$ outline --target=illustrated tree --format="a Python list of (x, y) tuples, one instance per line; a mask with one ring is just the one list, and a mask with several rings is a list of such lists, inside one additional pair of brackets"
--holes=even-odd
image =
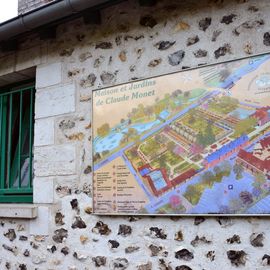
[(170, 99), (170, 94), (166, 93), (164, 96), (164, 99)]
[(243, 206), (243, 204), (241, 200), (239, 199), (232, 199), (231, 201), (230, 199), (229, 205), (230, 213), (236, 213), (240, 211)]
[(229, 69), (225, 68), (221, 70), (220, 71), (219, 73), (220, 77), (220, 81), (222, 81), (222, 82), (226, 80), (226, 78), (230, 76), (231, 72)]
[(109, 150), (103, 150), (102, 152), (102, 156), (107, 156), (105, 155), (109, 154)]
[(215, 179), (218, 183), (219, 182), (221, 181), (223, 177), (222, 170), (219, 166), (215, 166), (213, 169), (215, 173)]
[(243, 166), (237, 163), (235, 163), (233, 167), (233, 172), (235, 173), (236, 177), (237, 180), (241, 179), (243, 176), (242, 174), (244, 170)]
[(93, 159), (94, 162), (98, 161), (101, 157), (100, 153), (98, 152), (94, 154)]
[(108, 135), (110, 131), (110, 127), (108, 123), (104, 123), (102, 126), (97, 129), (97, 132), (98, 136), (103, 137), (107, 136)]
[(136, 129), (134, 128), (129, 128), (127, 132), (127, 134), (126, 132), (121, 140), (121, 143), (125, 143), (129, 141), (131, 139), (129, 138), (134, 138), (136, 137), (138, 133)]
[(212, 126), (210, 122), (209, 121), (205, 130), (205, 136), (204, 134), (206, 144), (209, 145), (213, 143), (214, 141), (215, 143), (215, 137)]
[(163, 103), (160, 102), (154, 105), (154, 112), (157, 116), (158, 115), (165, 109), (166, 105)]
[(257, 198), (262, 194), (262, 190), (260, 188), (254, 187), (253, 186), (252, 192), (253, 196)]
[(266, 177), (263, 173), (259, 173), (257, 174), (256, 175), (256, 181), (260, 183), (260, 185), (262, 185), (267, 181)]
[(153, 107), (148, 105), (148, 106), (145, 107), (145, 113), (148, 117), (149, 118), (153, 115), (154, 111)]
[(252, 193), (251, 193), (247, 191), (242, 191), (239, 195), (239, 197), (243, 203), (245, 205), (249, 205), (249, 204), (253, 203), (253, 197)]
[(155, 141), (159, 143), (162, 141), (162, 136), (159, 134), (155, 134), (154, 137)]
[(208, 187), (212, 187), (213, 184), (215, 180), (215, 175), (210, 171), (206, 171), (201, 177), (203, 184), (207, 185)]
[(184, 93), (184, 97), (187, 98), (190, 96), (190, 91), (185, 91)]
[(238, 137), (244, 134), (247, 134), (251, 132), (256, 125), (257, 122), (255, 118), (251, 117), (249, 118), (247, 118), (240, 121), (235, 125), (235, 131), (233, 135), (234, 137)]
[(262, 173), (258, 173), (257, 175), (256, 173), (255, 180), (253, 183), (253, 187), (260, 189), (262, 189), (263, 184), (265, 183), (267, 179), (266, 178), (264, 174)]
[(199, 132), (196, 137), (196, 143), (201, 146), (204, 147), (208, 144), (207, 143), (205, 137), (202, 132)]
[(196, 121), (194, 113), (190, 113), (188, 120), (188, 123), (191, 125)]
[(220, 165), (223, 173), (223, 177), (224, 176), (228, 177), (231, 173), (232, 166), (231, 165), (228, 161), (225, 161), (220, 164), (222, 165)]
[(166, 169), (167, 165), (166, 161), (164, 157), (161, 157), (159, 160), (159, 162), (160, 168), (165, 169)]
[(172, 141), (171, 141), (167, 143), (167, 148), (170, 152), (174, 152), (173, 151), (175, 147), (175, 143)]
[(184, 197), (192, 204), (194, 205), (197, 204), (200, 198), (201, 194), (199, 190), (197, 189), (195, 185), (189, 185), (187, 188), (185, 194), (184, 192)]
[(182, 90), (178, 89), (174, 91), (173, 91), (171, 95), (173, 99), (174, 98), (175, 98), (182, 94)]

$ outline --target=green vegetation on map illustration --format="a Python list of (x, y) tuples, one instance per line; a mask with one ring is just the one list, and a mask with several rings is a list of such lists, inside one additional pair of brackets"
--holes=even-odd
[(244, 134), (247, 134), (253, 131), (254, 130), (257, 123), (256, 119), (252, 117), (241, 120), (237, 123), (234, 128), (234, 132), (233, 137), (238, 137)]
[(217, 99), (217, 98), (210, 102), (208, 110), (215, 112), (219, 114), (224, 115), (228, 114), (233, 111), (238, 107), (239, 102), (237, 99), (227, 96), (223, 96), (221, 97)]
[(184, 194), (184, 196), (191, 204), (196, 205), (199, 201), (205, 189), (210, 189), (213, 187), (214, 183), (219, 183), (222, 181), (223, 177), (228, 177), (230, 174), (232, 169), (230, 163), (225, 161), (218, 166), (215, 166), (213, 170), (215, 172), (209, 171), (207, 171), (200, 175), (200, 180), (197, 184), (191, 185), (188, 186)]
[(104, 124), (97, 129), (97, 132), (98, 136), (103, 137), (107, 136), (110, 132), (110, 127), (108, 123), (106, 123)]

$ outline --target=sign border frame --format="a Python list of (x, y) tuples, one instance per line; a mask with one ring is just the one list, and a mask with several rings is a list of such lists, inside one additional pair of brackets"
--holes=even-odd
[(222, 64), (227, 63), (244, 60), (266, 55), (270, 55), (270, 51), (259, 53), (223, 61), (219, 61), (214, 63), (206, 64), (199, 64), (196, 66), (174, 71), (172, 72), (164, 73), (150, 77), (139, 78), (135, 80), (127, 81), (120, 83), (107, 86), (106, 87), (96, 88), (91, 91), (91, 117), (90, 119), (92, 124), (91, 133), (91, 161), (92, 171), (91, 175), (92, 179), (92, 189), (91, 187), (92, 195), (91, 199), (92, 203), (92, 215), (101, 217), (116, 216), (126, 217), (126, 216), (149, 217), (230, 217), (234, 218), (245, 217), (270, 217), (270, 208), (269, 213), (263, 214), (230, 214), (212, 213), (176, 214), (172, 214), (168, 213), (164, 214), (157, 214), (131, 213), (133, 214), (125, 213), (103, 213), (95, 212), (94, 207), (94, 187), (93, 180), (94, 168), (93, 155), (94, 157), (93, 144), (94, 127), (93, 124), (94, 115), (93, 93), (96, 91), (98, 91), (127, 84), (132, 83), (141, 82), (145, 80), (152, 79), (159, 77), (176, 74), (177, 73), (181, 73), (193, 70), (197, 70), (202, 68), (214, 66)]

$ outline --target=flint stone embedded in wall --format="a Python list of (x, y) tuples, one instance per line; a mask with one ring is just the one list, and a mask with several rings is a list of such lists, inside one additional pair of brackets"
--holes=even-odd
[(206, 50), (198, 49), (200, 50), (198, 50), (194, 52), (193, 53), (196, 58), (199, 58), (206, 57), (208, 53)]
[(191, 270), (193, 269), (186, 265), (180, 265), (182, 266), (178, 266), (174, 269), (177, 270)]
[(174, 66), (179, 65), (182, 61), (185, 55), (185, 52), (183, 50), (179, 50), (179, 51), (173, 53), (168, 56), (168, 60), (170, 65)]
[(194, 221), (194, 225), (197, 226), (204, 222), (205, 221), (205, 217), (199, 216), (197, 217), (195, 217)]
[(61, 254), (62, 252), (65, 256), (69, 254), (69, 248), (66, 246), (61, 249)]
[(94, 263), (96, 267), (105, 266), (106, 264), (106, 257), (102, 256), (96, 256), (98, 257), (93, 257), (92, 260)]
[(223, 32), (220, 30), (214, 30), (212, 36), (211, 41), (214, 42), (218, 39), (216, 38)]
[(57, 230), (56, 231), (55, 229), (54, 234), (52, 238), (55, 242), (60, 243), (62, 243), (68, 236), (68, 231), (66, 229), (62, 228)]
[(24, 250), (23, 254), (25, 257), (29, 257), (30, 256), (30, 252), (27, 248), (26, 250)]
[(149, 263), (139, 265), (138, 267), (137, 265), (137, 270), (152, 270), (152, 263), (151, 262), (147, 262)]
[(234, 243), (240, 244), (241, 243), (240, 236), (235, 234), (234, 235), (226, 240), (227, 243), (230, 244), (236, 244)]
[(206, 31), (207, 29), (211, 24), (212, 20), (210, 17), (206, 17), (206, 18), (200, 20), (199, 23), (199, 29), (203, 31)]
[(262, 258), (262, 264), (266, 266), (269, 265), (270, 265), (270, 256), (266, 254), (264, 254), (264, 256)]
[(16, 238), (16, 234), (14, 229), (8, 229), (8, 232), (4, 233), (4, 236), (10, 240), (10, 241), (14, 241)]
[(255, 29), (255, 30), (263, 26), (265, 23), (263, 19), (258, 19), (260, 20), (250, 20), (243, 23), (234, 29), (233, 33), (238, 36), (239, 35), (244, 31), (246, 30)]
[(270, 32), (266, 32), (265, 34), (264, 32), (263, 39), (263, 44), (266, 46), (270, 46)]
[(102, 235), (108, 235), (112, 232), (111, 231), (107, 224), (103, 223), (102, 221), (98, 221), (95, 226), (92, 230), (93, 233), (96, 233)]
[(123, 224), (120, 224), (119, 227), (118, 231), (118, 235), (127, 236), (131, 234), (132, 233), (132, 229), (131, 226)]
[(252, 246), (257, 247), (262, 247), (265, 245), (263, 244), (264, 238), (265, 238), (263, 233), (258, 233), (260, 234), (253, 233), (250, 237), (250, 242)]
[(162, 270), (173, 270), (172, 265), (171, 267), (170, 262), (167, 262), (163, 259), (159, 259), (159, 269)]
[(87, 227), (85, 223), (80, 216), (76, 216), (74, 221), (73, 222), (71, 226), (72, 229), (77, 229), (75, 228), (82, 229), (83, 229)]
[(231, 250), (227, 251), (227, 256), (229, 260), (230, 260), (232, 265), (236, 266), (245, 265), (246, 263), (246, 259), (247, 253), (242, 250), (239, 251), (235, 250)]
[(183, 248), (185, 249), (181, 249), (175, 252), (175, 258), (177, 259), (181, 259), (187, 261), (189, 261), (193, 259), (194, 257), (193, 253), (189, 251), (190, 250)]
[(227, 25), (233, 22), (237, 16), (236, 14), (229, 14), (231, 15), (226, 15), (222, 17), (221, 22), (222, 23), (227, 24)]
[(103, 84), (106, 85), (114, 83), (116, 79), (116, 73), (106, 72), (104, 70), (100, 76), (100, 78)]
[(65, 224), (63, 220), (65, 216), (60, 212), (57, 212), (55, 215), (55, 224), (60, 226)]
[(196, 36), (189, 37), (186, 42), (186, 45), (189, 46), (196, 44), (200, 40), (198, 35), (194, 35)]
[(101, 43), (97, 43), (95, 48), (98, 49), (112, 49), (113, 47), (111, 42), (99, 42)]
[(125, 248), (125, 253), (130, 254), (128, 253), (132, 253), (139, 250), (141, 248), (137, 246), (130, 246)]
[(166, 50), (168, 49), (176, 43), (176, 41), (171, 41), (173, 42), (169, 41), (161, 41), (159, 42), (154, 45), (157, 49), (162, 50)]
[(16, 257), (18, 254), (18, 248), (15, 246), (9, 246), (5, 244), (3, 244), (2, 247), (6, 250), (12, 252)]
[(151, 227), (149, 228), (150, 232), (150, 236), (153, 238), (167, 239), (165, 238), (167, 238), (167, 234), (165, 233), (163, 229), (156, 227)]
[(190, 244), (194, 247), (196, 247), (201, 244), (210, 244), (213, 242), (211, 241), (205, 238), (207, 237), (204, 236), (200, 237), (197, 235), (191, 242)]
[(115, 249), (119, 247), (120, 245), (118, 241), (114, 240), (109, 240), (108, 242), (110, 249)]
[(175, 235), (174, 240), (179, 241), (183, 241), (184, 240), (183, 233), (181, 230), (175, 233)]
[(110, 265), (110, 269), (115, 270), (124, 270), (128, 268), (129, 264), (128, 260), (125, 258), (117, 258), (113, 260)]

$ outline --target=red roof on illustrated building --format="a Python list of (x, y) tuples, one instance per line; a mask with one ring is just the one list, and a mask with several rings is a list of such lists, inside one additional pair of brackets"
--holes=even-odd
[(263, 148), (264, 149), (269, 147), (270, 145), (270, 136), (269, 136), (265, 138), (260, 141), (260, 143)]
[(266, 170), (268, 172), (270, 169), (270, 160), (262, 160), (253, 155), (253, 154), (242, 149), (241, 148), (238, 154), (238, 157), (245, 161), (251, 165), (262, 171)]
[(186, 180), (190, 178), (196, 174), (196, 170), (192, 168), (188, 170), (182, 174), (178, 176), (171, 181), (173, 186), (175, 186)]
[(268, 111), (270, 108), (270, 106), (266, 106), (268, 107), (264, 107), (256, 110), (256, 111), (252, 116), (256, 117), (258, 119), (263, 119), (268, 116)]

